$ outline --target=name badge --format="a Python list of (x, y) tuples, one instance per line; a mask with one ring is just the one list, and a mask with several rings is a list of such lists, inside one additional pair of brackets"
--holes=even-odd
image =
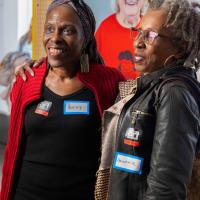
[(65, 100), (64, 103), (64, 114), (67, 115), (79, 115), (77, 114), (89, 115), (90, 109), (90, 102), (88, 101), (71, 101)]
[(128, 172), (132, 173), (141, 174), (142, 174), (142, 169), (143, 161), (144, 159), (140, 157), (134, 156), (127, 154), (116, 152), (115, 154), (114, 165), (113, 163), (113, 168)]
[(35, 113), (46, 116), (48, 116), (50, 108), (51, 108), (52, 104), (52, 102), (46, 101), (42, 101), (44, 102), (40, 102), (37, 106), (36, 111), (35, 109)]

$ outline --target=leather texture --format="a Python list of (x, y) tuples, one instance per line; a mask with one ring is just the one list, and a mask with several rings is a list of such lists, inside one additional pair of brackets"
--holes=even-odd
[[(200, 106), (199, 98), (200, 94), (200, 89), (199, 84), (196, 80), (195, 73), (192, 69), (188, 69), (181, 66), (177, 66), (155, 72), (137, 79), (137, 88), (136, 93), (133, 97), (124, 107), (120, 115), (116, 139), (115, 151), (144, 159), (141, 174), (127, 172), (123, 170), (112, 168), (111, 172), (108, 196), (108, 200), (185, 200), (187, 197), (187, 187), (190, 181), (193, 167), (193, 162), (198, 150), (198, 146), (200, 130), (200, 114), (199, 110)], [(127, 128), (132, 128), (139, 133), (136, 143), (130, 144), (125, 143)]]

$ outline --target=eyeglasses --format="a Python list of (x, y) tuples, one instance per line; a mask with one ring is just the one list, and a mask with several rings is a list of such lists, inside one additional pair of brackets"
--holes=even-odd
[[(176, 40), (176, 39), (160, 34), (154, 31), (149, 29), (147, 30), (143, 30), (132, 27), (131, 30), (131, 38), (136, 40), (140, 37), (142, 37), (142, 39), (145, 43), (150, 45), (153, 44), (154, 40), (158, 37), (168, 38), (168, 39), (172, 40)], [(133, 33), (136, 33), (136, 37), (134, 37), (135, 34)]]

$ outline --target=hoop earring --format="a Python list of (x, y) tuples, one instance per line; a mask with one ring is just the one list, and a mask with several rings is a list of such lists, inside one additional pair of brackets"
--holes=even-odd
[(81, 72), (84, 73), (88, 73), (89, 71), (89, 57), (87, 53), (84, 52), (86, 51), (84, 51), (81, 56), (80, 58), (80, 62)]
[(173, 54), (169, 56), (168, 56), (164, 62), (163, 66), (166, 67), (167, 67), (167, 66), (169, 63), (170, 59), (174, 58), (175, 61), (176, 59), (176, 58), (174, 54)]

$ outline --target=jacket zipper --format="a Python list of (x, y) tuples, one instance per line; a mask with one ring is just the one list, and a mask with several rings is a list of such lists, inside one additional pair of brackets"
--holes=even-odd
[(136, 110), (131, 113), (138, 115), (141, 114), (139, 115), (144, 115), (153, 117), (153, 115), (149, 113), (144, 112), (137, 110)]

